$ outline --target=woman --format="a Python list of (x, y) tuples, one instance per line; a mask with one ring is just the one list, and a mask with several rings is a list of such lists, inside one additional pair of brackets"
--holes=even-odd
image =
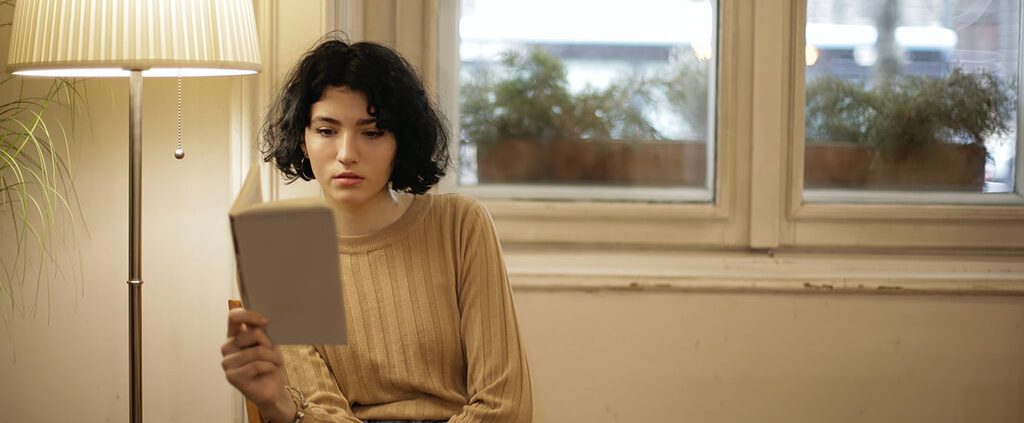
[(412, 67), (393, 50), (377, 44), (326, 40), (307, 53), (292, 71), (262, 130), (264, 160), (273, 160), (289, 181), (316, 179), (335, 214), (350, 344), (343, 346), (276, 346), (263, 329), (270, 322), (255, 310), (234, 309), (228, 316), (228, 338), (222, 348), (222, 363), (227, 380), (258, 406), (262, 416), (272, 422), (440, 421), (459, 422), (530, 422), (532, 409), (530, 381), (501, 252), (489, 215), (477, 201), (454, 194), (434, 195), (425, 193), (444, 175), (448, 162), (446, 126)]

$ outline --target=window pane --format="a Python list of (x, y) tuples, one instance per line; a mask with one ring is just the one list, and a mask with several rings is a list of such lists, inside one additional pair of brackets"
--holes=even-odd
[(713, 7), (709, 1), (645, 0), (635, 2), (580, 0), (462, 0), (460, 22), (460, 184), (464, 186), (495, 184), (519, 184), (528, 186), (702, 188), (708, 185), (710, 147), (714, 136), (713, 77), (715, 50)]
[(808, 0), (806, 36), (806, 121), (805, 186), (810, 189), (950, 191), (998, 193), (1014, 191), (1014, 166), (1017, 147), (1017, 85), (1019, 64), (1020, 0)]

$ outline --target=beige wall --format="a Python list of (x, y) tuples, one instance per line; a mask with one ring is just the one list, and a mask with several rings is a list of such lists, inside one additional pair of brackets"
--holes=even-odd
[(539, 422), (1024, 422), (1024, 299), (918, 296), (729, 294), (662, 292), (576, 292), (520, 291), (515, 298), (529, 351), (535, 387), (535, 418)]
[[(746, 422), (1024, 422), (1024, 297), (925, 295), (799, 294), (774, 292), (697, 292), (674, 289), (574, 289), (586, 279), (572, 274), (549, 278), (559, 289), (541, 289), (529, 282), (529, 262), (510, 249), (510, 270), (534, 381), (535, 422)], [(240, 422), (237, 396), (220, 374), (218, 348), (223, 336), (224, 299), (231, 295), (232, 266), (225, 215), (239, 173), (231, 167), (246, 151), (230, 143), (239, 111), (231, 108), (243, 82), (229, 79), (186, 79), (186, 161), (174, 162), (174, 80), (149, 80), (145, 84), (144, 248), (145, 414), (148, 422)], [(49, 323), (45, 312), (13, 321), (15, 345), (0, 336), (0, 422), (127, 421), (126, 251), (127, 81), (99, 80), (88, 83), (92, 131), (80, 127), (72, 150), (76, 179), (91, 237), (82, 242), (85, 294), (78, 298), (65, 282), (53, 284)], [(274, 51), (280, 58), (295, 57), (297, 49), (316, 38), (313, 24), (324, 10), (317, 1), (283, 9)], [(649, 272), (640, 253), (634, 265), (608, 278), (607, 284), (628, 286), (631, 273)], [(801, 276), (814, 269), (795, 267), (785, 276), (799, 284), (828, 282), (827, 277)], [(928, 277), (904, 273), (901, 277), (881, 278), (891, 285)], [(1002, 278), (1019, 285), (1024, 279), (1018, 265)], [(713, 287), (715, 278), (690, 277), (689, 282)], [(251, 85), (269, 86), (274, 82), (253, 78)], [(985, 271), (977, 265), (967, 279)]]

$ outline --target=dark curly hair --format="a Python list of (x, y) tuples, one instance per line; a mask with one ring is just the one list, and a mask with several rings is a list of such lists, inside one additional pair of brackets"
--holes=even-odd
[(261, 130), (260, 149), (266, 162), (272, 160), (289, 184), (298, 179), (309, 180), (315, 178), (302, 150), (305, 128), (310, 124), (312, 104), (320, 100), (326, 88), (343, 86), (366, 95), (369, 114), (375, 118), (377, 127), (394, 133), (397, 146), (390, 182), (392, 189), (418, 194), (425, 193), (445, 175), (450, 163), (448, 151), (449, 135), (444, 118), (428, 95), (420, 79), (411, 65), (391, 48), (371, 42), (348, 43), (339, 39), (331, 38), (321, 42), (306, 54), (291, 71), (277, 99), (270, 107)]

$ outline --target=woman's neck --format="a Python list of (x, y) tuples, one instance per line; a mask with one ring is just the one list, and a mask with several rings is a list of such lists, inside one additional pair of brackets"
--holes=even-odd
[(332, 206), (337, 234), (341, 236), (356, 236), (372, 234), (381, 231), (400, 219), (412, 203), (413, 195), (385, 189), (380, 195), (376, 195), (365, 203), (355, 206), (339, 204), (333, 204)]

